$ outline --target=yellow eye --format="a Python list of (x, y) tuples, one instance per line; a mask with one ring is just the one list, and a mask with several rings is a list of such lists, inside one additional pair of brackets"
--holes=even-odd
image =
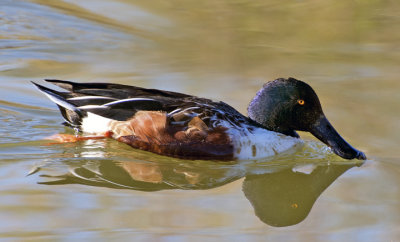
[(305, 101), (301, 99), (299, 99), (298, 102), (299, 105), (304, 105), (305, 103)]

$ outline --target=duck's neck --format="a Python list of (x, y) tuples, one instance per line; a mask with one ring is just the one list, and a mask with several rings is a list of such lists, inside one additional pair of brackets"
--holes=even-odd
[(285, 135), (297, 138), (300, 138), (299, 134), (294, 130), (292, 129), (286, 129), (273, 124), (271, 126), (271, 124), (267, 122), (268, 123), (261, 123), (250, 116), (250, 114), (249, 113), (249, 118), (253, 121), (262, 126), (262, 127), (271, 131), (277, 132)]
[(285, 130), (273, 130), (273, 131), (281, 133), (285, 135), (297, 138), (300, 138), (299, 134), (294, 130), (292, 129), (289, 129)]
[(273, 131), (278, 132), (290, 136), (299, 138), (299, 136), (295, 130), (290, 127), (288, 117), (291, 117), (290, 113), (285, 113), (288, 111), (284, 107), (285, 104), (275, 100), (269, 96), (264, 88), (259, 91), (250, 103), (248, 107), (248, 115), (250, 119), (260, 124), (267, 129)]

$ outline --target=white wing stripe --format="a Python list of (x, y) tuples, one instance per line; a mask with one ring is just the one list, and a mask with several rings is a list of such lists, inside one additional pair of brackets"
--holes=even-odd
[(174, 115), (174, 114), (179, 112), (183, 109), (179, 108), (177, 109), (176, 109), (172, 111), (169, 113), (168, 112), (168, 116)]
[(78, 97), (74, 97), (66, 99), (68, 100), (75, 101), (80, 100), (95, 99), (102, 99), (113, 100), (117, 100), (117, 99), (109, 97), (99, 96), (80, 96)]
[(104, 104), (105, 106), (117, 104), (126, 102), (135, 101), (155, 101), (154, 99), (146, 98), (128, 98), (130, 99), (125, 99), (119, 100), (112, 102)]
[(179, 112), (180, 113), (182, 113), (183, 111), (183, 113), (193, 110), (201, 108), (199, 107), (191, 107), (187, 108)]
[(52, 95), (48, 94), (47, 92), (43, 92), (48, 98), (57, 104), (69, 110), (74, 111), (78, 111), (77, 107), (76, 107), (69, 103)]
[(89, 109), (104, 109), (108, 108), (108, 107), (100, 105), (86, 105), (77, 107), (79, 109), (84, 109), (82, 110)]

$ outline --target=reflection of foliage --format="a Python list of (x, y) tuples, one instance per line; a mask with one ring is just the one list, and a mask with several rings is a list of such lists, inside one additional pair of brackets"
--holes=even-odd
[[(384, 37), (388, 31), (393, 34), (390, 25), (383, 24), (384, 19), (377, 15), (376, 9), (386, 8), (390, 11), (390, 3), (386, 1), (311, 1), (217, 1), (186, 1), (172, 0), (167, 3), (163, 1), (135, 1), (137, 5), (157, 14), (175, 20), (176, 28), (171, 30), (168, 35), (159, 36), (157, 40), (164, 50), (172, 50), (175, 60), (192, 61), (191, 65), (210, 63), (211, 65), (224, 63), (232, 68), (256, 66), (262, 60), (261, 64), (273, 59), (296, 55), (300, 52), (306, 52), (311, 59), (314, 55), (328, 55), (325, 57), (336, 57), (343, 54), (343, 48), (348, 48), (348, 43), (353, 44), (375, 42)], [(193, 56), (188, 60), (187, 56)]]
[[(53, 1), (35, 0), (35, 2), (52, 7), (72, 15), (114, 28), (133, 37), (125, 42), (122, 38), (111, 46), (119, 45), (124, 51), (107, 53), (107, 58), (117, 53), (124, 55), (115, 57), (121, 59), (120, 67), (127, 64), (143, 71), (148, 67), (154, 73), (154, 63), (173, 68), (177, 72), (189, 72), (196, 75), (196, 80), (205, 73), (226, 72), (236, 76), (257, 77), (263, 76), (302, 75), (309, 67), (303, 66), (312, 63), (313, 75), (330, 74), (327, 69), (321, 70), (316, 64), (333, 62), (336, 64), (374, 61), (374, 65), (382, 63), (382, 56), (394, 56), (398, 54), (392, 49), (397, 48), (400, 33), (396, 18), (399, 8), (396, 1), (373, 0), (369, 1), (337, 1), (333, 0), (323, 1), (311, 0), (299, 1), (283, 0), (262, 1), (226, 0), (185, 1), (181, 0), (131, 1), (121, 0), (106, 4), (114, 7), (112, 12), (98, 3), (94, 9), (90, 5), (60, 1)], [(332, 66), (332, 75), (344, 75)]]

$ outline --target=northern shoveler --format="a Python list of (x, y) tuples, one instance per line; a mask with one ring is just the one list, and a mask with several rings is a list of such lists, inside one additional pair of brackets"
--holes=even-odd
[(279, 78), (264, 85), (249, 104), (248, 110), (249, 118), (243, 115), (228, 104), (181, 93), (118, 84), (104, 83), (80, 83), (58, 80), (44, 80), (68, 91), (64, 92), (56, 91), (35, 83), (34, 84), (58, 106), (67, 124), (84, 132), (113, 138), (139, 149), (153, 152), (158, 154), (189, 159), (213, 159), (220, 160), (243, 159), (255, 159), (271, 156), (288, 150), (303, 143), (296, 131), (308, 131), (331, 148), (338, 155), (346, 159), (366, 159), (364, 153), (354, 148), (343, 139), (335, 130), (323, 113), (318, 97), (312, 88), (304, 82), (291, 78)]

